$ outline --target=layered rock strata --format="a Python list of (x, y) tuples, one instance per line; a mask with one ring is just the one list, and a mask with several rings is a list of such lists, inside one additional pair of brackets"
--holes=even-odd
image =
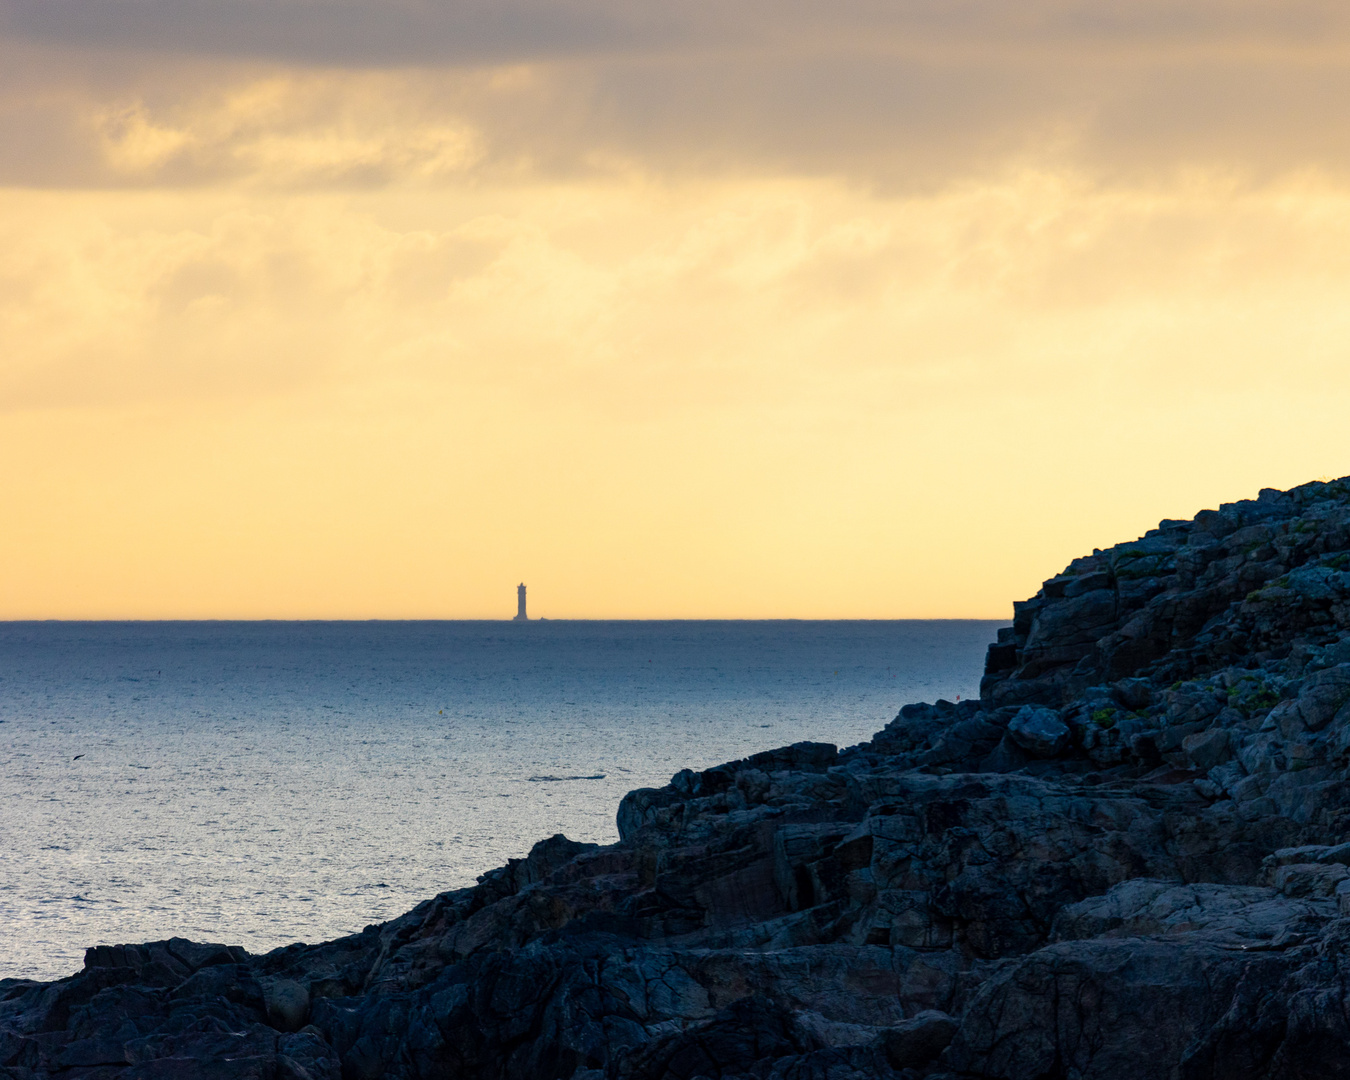
[(237, 948), (178, 941), (89, 949), (83, 972), (55, 983), (0, 982), (0, 1076), (114, 1080), (165, 1078), (576, 1080), (915, 1080), (919, 1077), (1106, 1080), (1337, 1077), (1350, 1071), (1350, 480), (1307, 485), (1162, 524), (1141, 539), (1078, 559), (1023, 604), (990, 650), (979, 701), (910, 705), (869, 743), (845, 750), (808, 742), (674, 778), (667, 787), (630, 792), (617, 811), (621, 842), (603, 847), (551, 837), (522, 859), (353, 937), (252, 956)]

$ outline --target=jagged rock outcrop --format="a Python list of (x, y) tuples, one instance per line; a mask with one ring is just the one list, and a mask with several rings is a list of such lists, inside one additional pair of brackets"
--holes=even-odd
[(1337, 1077), (1350, 1069), (1350, 481), (1279, 491), (1161, 526), (1141, 539), (1077, 560), (1023, 604), (990, 652), (979, 701), (909, 705), (868, 743), (845, 750), (808, 742), (674, 778), (668, 787), (630, 792), (617, 811), (621, 842), (604, 848), (554, 837), (469, 889), (441, 894), (395, 920), (333, 943), (291, 946), (263, 956), (183, 941), (90, 949), (83, 972), (55, 983), (0, 982), (0, 1076), (123, 1080), (159, 1077), (525, 1080), (912, 1080), (916, 1077), (1103, 1080)]

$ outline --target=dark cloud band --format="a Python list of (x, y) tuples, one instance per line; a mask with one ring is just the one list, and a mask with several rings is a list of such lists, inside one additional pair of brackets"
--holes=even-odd
[(701, 0), (455, 0), (0, 0), (0, 28), (9, 35), (52, 42), (341, 64), (501, 63), (585, 55), (628, 55), (696, 49), (809, 47), (820, 43), (945, 48), (976, 43), (998, 50), (1093, 46), (1097, 48), (1229, 47), (1241, 42), (1324, 48), (1350, 31), (1350, 12), (1327, 0), (1291, 0), (1277, 5), (1249, 0), (1168, 0), (1124, 5), (1108, 0), (1031, 0), (1013, 5), (1003, 0), (911, 0), (887, 3), (880, 0), (749, 0), (734, 4)]
[[(1197, 165), (1255, 177), (1307, 168), (1350, 174), (1350, 38), (1338, 9), (1310, 0), (1279, 5), (1223, 0), (1112, 5), (1099, 0), (871, 3), (866, 0), (728, 4), (603, 0), (383, 0), (0, 0), (0, 183), (79, 186), (210, 183), (257, 173), (259, 139), (336, 136), (388, 143), (390, 128), (473, 131), (473, 170), (484, 175), (577, 175), (619, 160), (665, 174), (737, 171), (839, 175), (887, 189), (919, 189), (1016, 164), (1067, 166), (1092, 176), (1157, 175)], [(255, 79), (298, 74), (329, 79), (324, 88), (302, 87), (276, 109), (222, 118), (232, 96)], [(392, 152), (354, 165), (325, 167), (314, 182), (372, 187), (422, 167), (416, 153)], [(108, 148), (135, 133), (181, 133), (178, 144), (119, 171)], [(497, 78), (511, 64), (528, 66), (528, 79)]]

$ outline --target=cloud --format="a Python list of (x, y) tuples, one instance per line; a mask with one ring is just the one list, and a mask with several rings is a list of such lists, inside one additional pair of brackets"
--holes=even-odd
[(0, 376), (0, 406), (7, 411), (172, 402), (242, 401), (387, 382), (511, 387), (543, 408), (562, 399), (609, 417), (839, 400), (840, 408), (884, 411), (959, 394), (966, 401), (1057, 394), (1065, 387), (1108, 378), (1144, 399), (1164, 380), (1171, 395), (1205, 393), (1221, 355), (1227, 383), (1271, 389), (1289, 376), (1266, 358), (1299, 353), (1306, 378), (1343, 363), (1339, 296), (1350, 277), (1350, 193), (1313, 176), (1252, 191), (1219, 175), (1150, 190), (1107, 188), (1069, 174), (1027, 171), (930, 195), (898, 197), (861, 191), (839, 181), (746, 179), (658, 184), (622, 178), (491, 190), (465, 180), (458, 187), (325, 195), (223, 191), (9, 194), (0, 223), (0, 335), (8, 344)]
[(487, 4), (313, 0), (243, 2), (0, 0), (0, 140), (13, 151), (0, 158), (0, 183), (95, 186), (203, 184), (241, 180), (284, 186), (360, 186), (447, 181), (467, 170), (491, 181), (636, 169), (666, 175), (754, 173), (841, 176), (898, 190), (928, 188), (1021, 163), (1141, 178), (1188, 168), (1227, 169), (1261, 180), (1311, 167), (1341, 173), (1350, 161), (1350, 133), (1339, 119), (1350, 104), (1350, 8), (1314, 0), (1274, 5), (1238, 0), (1112, 4), (1100, 2), (839, 3), (653, 4), (586, 0)]
[(979, 44), (1008, 48), (1105, 47), (1227, 48), (1236, 45), (1268, 47), (1321, 45), (1348, 25), (1344, 7), (1325, 0), (1296, 0), (1276, 6), (1251, 0), (1168, 0), (1121, 5), (1101, 0), (1041, 0), (1013, 5), (994, 0), (879, 2), (871, 0), (718, 3), (696, 0), (676, 5), (647, 0), (236, 0), (101, 0), (2, 0), (0, 23), (11, 35), (42, 41), (357, 66), (388, 64), (485, 64), (550, 60), (565, 56), (626, 56), (726, 49), (828, 45), (935, 48)]
[(275, 76), (243, 83), (195, 110), (176, 110), (179, 116), (155, 117), (142, 101), (95, 110), (88, 116), (108, 168), (120, 178), (170, 180), (179, 177), (265, 177), (270, 184), (284, 187), (342, 182), (365, 184), (396, 178), (406, 181), (434, 180), (465, 171), (481, 156), (475, 132), (465, 124), (427, 116), (421, 124), (389, 123), (393, 102), (385, 100), (376, 116), (363, 106), (367, 101), (361, 79), (342, 79), (339, 92), (335, 79)]
[(673, 177), (755, 175), (833, 176), (896, 191), (932, 190), (962, 178), (998, 175), (1011, 165), (1057, 169), (1146, 184), (1191, 169), (1228, 171), (1256, 182), (1313, 168), (1342, 175), (1350, 162), (1350, 131), (1338, 119), (1350, 102), (1350, 71), (1343, 64), (1223, 58), (1202, 63), (1162, 58), (1106, 64), (1074, 59), (1024, 66), (1005, 57), (952, 60), (833, 54), (567, 63), (460, 69), (348, 70), (106, 56), (93, 65), (77, 54), (57, 52), (41, 68), (0, 76), (0, 184), (121, 188), (237, 183), (286, 188), (456, 183), (466, 175), (494, 184), (631, 173)]

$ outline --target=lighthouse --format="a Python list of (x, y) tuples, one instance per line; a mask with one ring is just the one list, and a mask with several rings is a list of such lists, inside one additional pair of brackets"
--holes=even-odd
[(526, 610), (526, 584), (520, 583), (517, 590), (518, 596), (518, 611), (513, 621), (528, 621), (528, 616)]

